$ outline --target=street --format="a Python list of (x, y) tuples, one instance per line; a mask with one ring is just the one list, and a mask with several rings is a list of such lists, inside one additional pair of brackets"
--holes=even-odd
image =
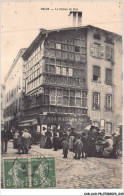
[[(69, 151), (67, 160), (63, 158), (62, 150), (61, 149), (57, 151), (53, 151), (53, 149), (42, 149), (37, 145), (32, 145), (32, 147), (29, 151), (29, 155), (30, 154), (34, 155), (40, 153), (45, 156), (51, 156), (56, 158), (56, 188), (71, 189), (75, 188), (78, 189), (117, 189), (122, 188), (122, 159), (121, 157), (117, 159), (107, 159), (103, 158), (89, 157), (86, 159), (80, 158), (82, 159), (78, 160), (73, 159), (74, 153)], [(9, 156), (13, 154), (14, 154), (14, 157), (17, 153), (17, 149), (13, 149), (13, 143), (9, 141), (8, 146), (8, 153), (2, 156)]]

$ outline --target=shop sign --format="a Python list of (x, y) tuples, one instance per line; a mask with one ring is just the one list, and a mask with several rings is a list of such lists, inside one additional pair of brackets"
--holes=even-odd
[(45, 124), (50, 123), (62, 123), (66, 122), (65, 123), (69, 122), (73, 123), (71, 122), (76, 123), (86, 123), (90, 122), (90, 118), (88, 116), (84, 115), (80, 116), (74, 115), (53, 115), (47, 114), (46, 116), (44, 115), (39, 115), (40, 124), (41, 123), (47, 123)]

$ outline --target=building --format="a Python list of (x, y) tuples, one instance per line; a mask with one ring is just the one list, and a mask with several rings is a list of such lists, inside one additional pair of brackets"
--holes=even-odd
[(22, 112), (24, 109), (24, 94), (25, 88), (24, 75), (23, 64), (22, 54), (24, 53), (25, 49), (20, 49), (9, 70), (5, 78), (5, 84), (6, 88), (5, 89), (5, 102), (4, 119), (4, 123), (9, 131), (10, 130), (14, 127), (14, 128), (18, 127), (18, 124), (20, 120), (22, 113)]
[[(118, 64), (118, 59), (121, 59), (122, 36), (121, 36), (93, 26), (89, 25), (88, 26), (72, 27), (60, 29), (50, 30), (41, 29), (40, 33), (23, 54), (23, 58), (25, 62), (24, 66), (25, 68), (25, 109), (24, 116), (19, 126), (34, 126), (38, 131), (41, 127), (46, 125), (51, 127), (58, 126), (62, 128), (68, 125), (73, 126), (77, 125), (77, 129), (82, 129), (87, 124), (92, 122), (94, 125), (106, 130), (106, 132), (114, 132), (116, 125), (117, 109), (119, 111), (121, 104), (118, 100), (122, 95), (120, 90), (118, 90), (120, 83), (116, 84), (117, 80), (121, 81), (120, 75), (121, 71), (119, 72), (118, 79), (116, 79), (117, 70), (121, 70), (121, 60)], [(117, 55), (116, 50), (120, 50)], [(120, 94), (118, 98), (117, 90)], [(119, 106), (115, 105), (118, 101)]]
[(1, 130), (5, 129), (4, 128), (4, 115), (5, 101), (5, 87), (2, 83), (1, 85)]
[(115, 91), (115, 104), (114, 102), (115, 106), (115, 124), (116, 126), (121, 125), (122, 127), (122, 114), (123, 100), (122, 91), (123, 93), (122, 86), (123, 78), (122, 57), (122, 38), (118, 37), (117, 36), (115, 43), (116, 43), (115, 46), (114, 60), (115, 62), (114, 71), (115, 69), (114, 73), (114, 77)]
[(86, 123), (84, 124), (91, 122), (87, 114), (87, 58), (86, 54), (87, 48), (86, 29), (84, 28), (77, 29), (73, 28), (62, 29), (48, 31), (43, 29), (41, 29), (40, 33), (25, 52), (23, 55), (23, 58), (25, 62), (25, 84), (25, 115), (23, 120), (27, 119), (29, 121), (23, 121), (20, 125), (29, 123), (30, 127), (37, 122), (35, 121), (38, 120), (38, 124), (43, 126), (47, 124), (47, 125), (52, 127), (57, 126), (61, 126), (61, 128), (69, 125), (71, 126), (75, 124), (76, 121), (79, 124)]
[(90, 26), (87, 33), (87, 64), (88, 92), (88, 115), (91, 119), (93, 124), (105, 130), (110, 133), (115, 132), (115, 131), (117, 125), (118, 117), (120, 120), (122, 123), (122, 113), (121, 115), (122, 109), (122, 72), (122, 36), (94, 27)]

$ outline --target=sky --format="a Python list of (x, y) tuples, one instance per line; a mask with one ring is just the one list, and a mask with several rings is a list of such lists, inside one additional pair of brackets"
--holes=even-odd
[(68, 20), (69, 9), (75, 10), (82, 11), (82, 25), (93, 25), (115, 33), (122, 35), (122, 1), (80, 1), (82, 2), (76, 1), (63, 1), (59, 2), (55, 1), (47, 2), (49, 1), (23, 1), (13, 2), (8, 1), (4, 2), (1, 2), (1, 82), (4, 83), (4, 78), (13, 62), (13, 61), (21, 48), (27, 48), (32, 42), (38, 34), (40, 28), (51, 29), (57, 28), (66, 27), (70, 26), (69, 19)]

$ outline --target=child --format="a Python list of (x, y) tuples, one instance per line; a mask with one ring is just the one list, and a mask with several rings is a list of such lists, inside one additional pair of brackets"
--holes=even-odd
[(68, 151), (69, 145), (68, 141), (65, 137), (62, 142), (63, 151), (64, 157), (62, 158), (67, 158)]
[(78, 136), (78, 138), (74, 144), (75, 146), (75, 154), (74, 159), (80, 159), (80, 156), (82, 152), (83, 144), (80, 138), (80, 136)]

